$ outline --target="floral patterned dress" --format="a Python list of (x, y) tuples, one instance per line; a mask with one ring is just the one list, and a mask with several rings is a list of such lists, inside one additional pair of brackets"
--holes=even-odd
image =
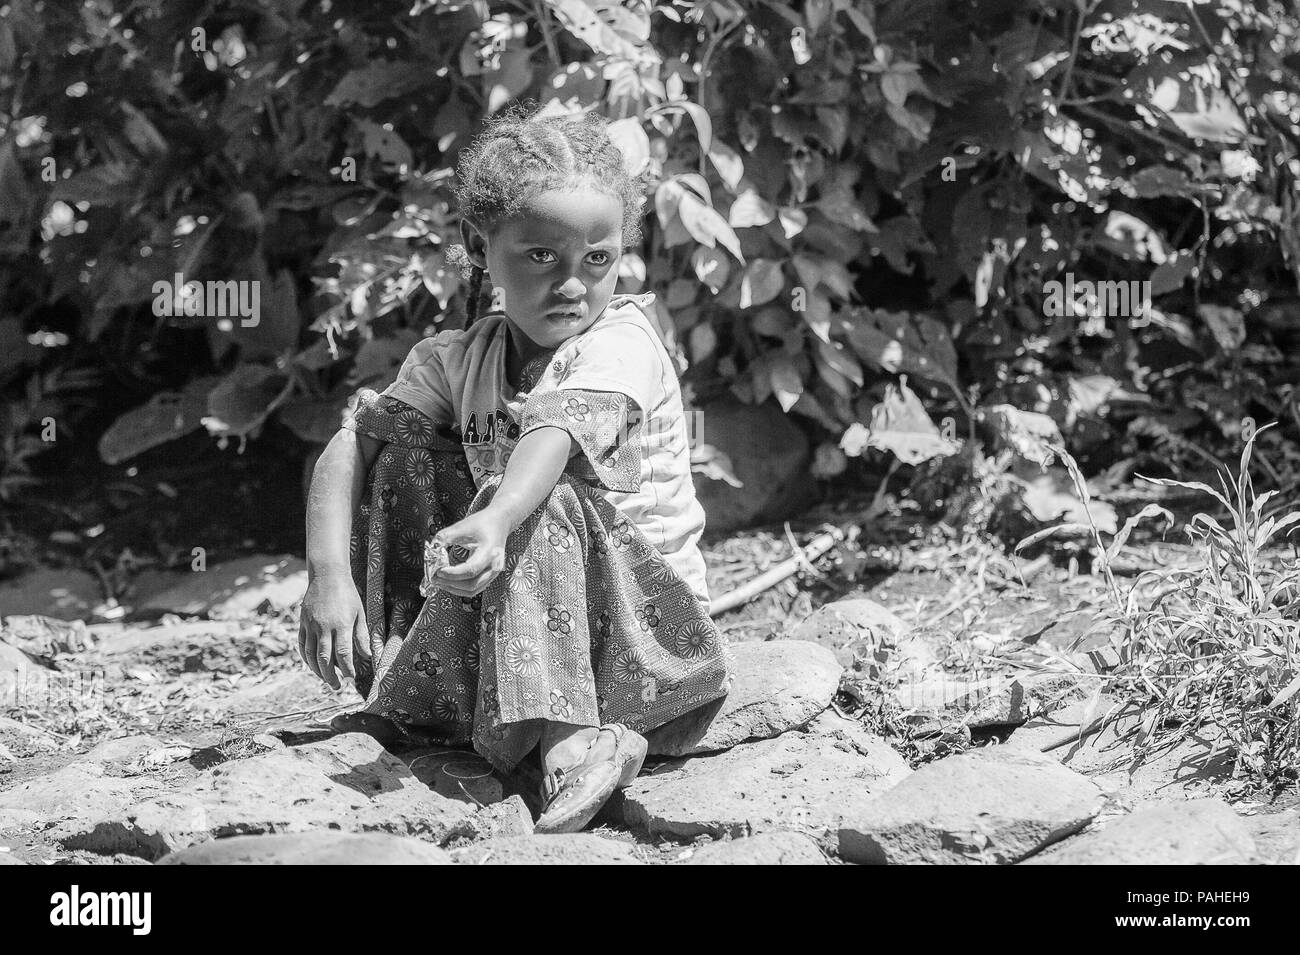
[[(582, 447), (545, 501), (508, 537), (506, 566), (479, 596), (467, 600), (436, 589), (421, 597), (424, 544), (439, 529), (485, 507), (500, 484), (498, 476), (476, 490), (460, 443), (412, 405), (364, 388), (346, 427), (384, 442), (367, 477), (350, 544), (352, 573), (364, 603), (372, 661), (358, 664), (358, 687), (367, 699), (362, 711), (385, 716), (410, 734), (453, 745), (469, 743), (498, 770), (509, 773), (537, 745), (545, 720), (585, 725), (619, 722), (643, 733), (724, 696), (731, 684), (731, 654), (725, 640), (687, 584), (634, 524), (600, 494), (601, 487), (621, 489), (641, 474), (636, 429), (627, 429), (629, 399), (618, 393), (566, 390), (538, 396), (524, 405), (522, 430), (541, 424), (563, 426)], [(525, 371), (525, 391), (536, 378), (535, 364)]]

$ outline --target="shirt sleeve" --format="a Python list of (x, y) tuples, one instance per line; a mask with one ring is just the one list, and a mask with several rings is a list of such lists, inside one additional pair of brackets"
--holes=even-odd
[(395, 380), (379, 395), (399, 399), (423, 413), (440, 429), (455, 426), (450, 387), (442, 359), (448, 333), (444, 332), (417, 342), (404, 361)]
[(626, 395), (616, 391), (593, 391), (566, 389), (531, 395), (523, 407), (520, 437), (543, 427), (558, 427), (567, 431), (581, 451), (566, 469), (580, 478), (613, 491), (634, 492), (640, 487), (642, 461), (640, 447), (642, 417)]
[(606, 327), (593, 329), (575, 352), (558, 385), (559, 389), (614, 392), (628, 396), (641, 411), (648, 414), (654, 407), (654, 400), (662, 375), (661, 363), (649, 331), (631, 323), (621, 322)]

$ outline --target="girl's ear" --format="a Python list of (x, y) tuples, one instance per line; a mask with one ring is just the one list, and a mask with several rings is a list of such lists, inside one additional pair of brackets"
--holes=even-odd
[(486, 270), (487, 266), (486, 255), (486, 240), (476, 225), (466, 219), (462, 219), (461, 224), (462, 241), (468, 257), (473, 265)]

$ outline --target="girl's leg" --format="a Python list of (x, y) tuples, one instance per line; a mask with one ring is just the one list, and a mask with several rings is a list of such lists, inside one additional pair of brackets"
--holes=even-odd
[(438, 529), (463, 517), (475, 492), (460, 446), (436, 435), (432, 422), (414, 407), (364, 388), (349, 426), (386, 442), (373, 462), (352, 533), (352, 571), (365, 608), (372, 660), (365, 666), (358, 665), (358, 690), (368, 699), (363, 712), (404, 727), (429, 727), (441, 738), (468, 741), (477, 679), (477, 607), (468, 602), (426, 599), (418, 593), (423, 574), (423, 544)]
[[(589, 484), (566, 473), (540, 507), (509, 537), (506, 569), (483, 591), (482, 670), (474, 733), (474, 748), (501, 769), (509, 771), (539, 743), (548, 769), (563, 765), (591, 741), (588, 763), (613, 755), (613, 734), (596, 732), (603, 723), (620, 722), (641, 734), (725, 695), (730, 682), (730, 658), (725, 641), (686, 583), (635, 528)], [(485, 506), (495, 488), (487, 485), (470, 510)]]

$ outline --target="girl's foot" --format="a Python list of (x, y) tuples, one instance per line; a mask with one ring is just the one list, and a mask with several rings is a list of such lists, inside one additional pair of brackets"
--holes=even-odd
[[(606, 724), (600, 728), (598, 740), (589, 748), (587, 760), (575, 769), (548, 774), (543, 783), (544, 807), (534, 830), (539, 833), (575, 832), (583, 829), (616, 790), (630, 784), (640, 770), (646, 754), (646, 741), (643, 737), (620, 724)], [(608, 745), (598, 747), (602, 737), (608, 739)]]
[(559, 770), (572, 772), (587, 761), (589, 747), (598, 735), (598, 728), (574, 724), (547, 722), (544, 727), (540, 747), (543, 774), (550, 775)]

